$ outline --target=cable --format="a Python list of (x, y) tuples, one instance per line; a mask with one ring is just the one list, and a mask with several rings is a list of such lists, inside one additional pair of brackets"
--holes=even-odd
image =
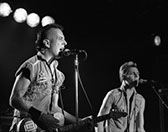
[(94, 115), (94, 111), (90, 101), (87, 94), (85, 90), (82, 82), (81, 79), (79, 72), (79, 69), (77, 69), (79, 82), (80, 82), (82, 89), (87, 100), (91, 109), (93, 115)]

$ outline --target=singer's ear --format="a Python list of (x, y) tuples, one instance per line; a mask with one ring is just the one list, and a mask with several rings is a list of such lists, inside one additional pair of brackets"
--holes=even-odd
[(44, 38), (43, 43), (45, 46), (45, 47), (50, 48), (50, 40), (46, 39), (45, 39)]

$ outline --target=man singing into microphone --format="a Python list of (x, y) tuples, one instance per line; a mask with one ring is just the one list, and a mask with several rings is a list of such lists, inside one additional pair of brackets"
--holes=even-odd
[(138, 86), (140, 77), (139, 74), (136, 63), (130, 61), (125, 63), (120, 67), (119, 72), (121, 84), (122, 85), (118, 88), (110, 90), (106, 95), (104, 99), (101, 107), (99, 111), (98, 116), (104, 115), (109, 113), (112, 110), (127, 112), (129, 114), (125, 117), (121, 117), (117, 119), (113, 119), (111, 118), (105, 121), (98, 123), (98, 127), (95, 127), (96, 132), (145, 132), (144, 127), (144, 114), (145, 104), (145, 100), (142, 95), (138, 94), (135, 88)]
[(76, 118), (72, 115), (62, 109), (64, 107), (59, 107), (58, 102), (59, 97), (60, 93), (60, 88), (64, 81), (65, 77), (63, 73), (58, 69), (58, 63), (59, 53), (64, 49), (67, 44), (61, 26), (56, 24), (50, 24), (42, 28), (37, 35), (36, 46), (37, 54), (32, 57), (23, 63), (17, 71), (16, 74), (16, 79), (11, 93), (10, 100), (10, 105), (15, 108), (13, 122), (10, 131), (13, 132), (42, 132), (54, 132), (56, 128), (64, 125), (65, 120), (66, 120), (72, 123), (76, 123)]

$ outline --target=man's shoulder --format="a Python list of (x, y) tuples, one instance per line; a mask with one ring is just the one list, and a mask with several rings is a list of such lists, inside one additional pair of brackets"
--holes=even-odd
[(30, 63), (28, 64), (34, 65), (39, 61), (37, 57), (37, 55), (35, 55), (31, 57), (26, 60), (23, 64)]
[(28, 68), (32, 67), (32, 68), (38, 64), (39, 62), (39, 58), (38, 60), (37, 55), (35, 55), (31, 57), (26, 60), (20, 65), (19, 69), (22, 68), (23, 68), (30, 67)]
[(142, 95), (138, 93), (137, 92), (136, 97), (137, 99), (143, 101), (145, 101), (145, 98), (142, 96), (144, 95)]
[(111, 90), (107, 93), (110, 95), (119, 95), (121, 93), (121, 89), (119, 88), (115, 88)]
[(38, 61), (36, 55), (35, 55), (31, 57), (22, 63), (17, 70), (15, 74), (16, 77), (19, 73), (20, 74), (21, 71), (23, 71), (23, 69), (29, 69), (29, 70), (33, 68), (34, 66), (35, 65), (36, 65)]

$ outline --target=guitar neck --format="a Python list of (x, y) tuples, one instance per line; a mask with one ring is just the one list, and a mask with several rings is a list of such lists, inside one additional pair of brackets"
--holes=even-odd
[(105, 114), (107, 115), (98, 116), (100, 117), (93, 118), (94, 123), (97, 123), (110, 118), (109, 114)]
[(58, 132), (72, 132), (77, 131), (80, 127), (85, 125), (86, 123), (87, 125), (88, 120), (84, 120), (77, 123), (73, 124), (72, 124), (58, 128)]
[[(87, 120), (84, 120), (77, 123), (79, 124), (75, 123), (77, 124), (72, 124), (58, 128), (58, 131), (61, 132), (71, 132), (72, 130), (72, 132), (77, 130), (81, 128), (79, 127), (85, 126), (83, 125), (87, 125), (88, 122), (89, 124), (89, 120), (85, 119)], [(101, 116), (91, 119), (93, 121), (92, 124), (93, 125), (96, 123), (100, 122), (109, 118), (110, 118), (109, 114)]]
[(107, 119), (114, 118), (118, 118), (127, 116), (127, 113), (125, 112), (118, 112), (113, 111), (108, 114), (97, 117), (93, 117), (92, 119), (89, 118), (81, 121), (75, 124), (72, 124), (58, 128), (58, 132), (73, 132), (79, 130), (82, 126), (86, 125), (90, 125), (90, 122), (93, 126), (94, 125), (97, 123)]

